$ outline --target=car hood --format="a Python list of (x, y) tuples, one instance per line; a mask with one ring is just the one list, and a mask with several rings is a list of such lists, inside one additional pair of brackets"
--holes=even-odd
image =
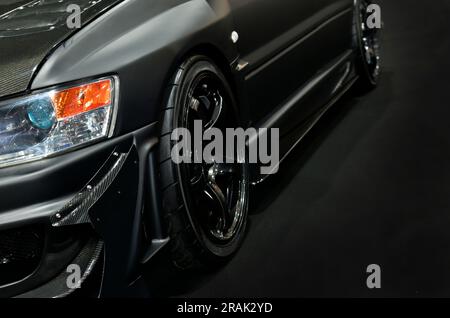
[(73, 5), (78, 5), (81, 13), (80, 21), (82, 27), (114, 5), (123, 0), (1, 0), (0, 7), (0, 97), (25, 91), (29, 84), (35, 71), (52, 49), (78, 30), (77, 28), (70, 29), (66, 21), (73, 21)]

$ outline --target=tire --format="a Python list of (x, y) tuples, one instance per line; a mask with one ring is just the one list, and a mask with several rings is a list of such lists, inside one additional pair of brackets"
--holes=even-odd
[(366, 20), (368, 16), (367, 11), (367, 7), (373, 2), (370, 0), (355, 0), (353, 34), (356, 57), (356, 67), (359, 78), (356, 86), (358, 91), (363, 93), (372, 90), (377, 87), (380, 80), (381, 72), (381, 64), (380, 29), (370, 29), (366, 24)]
[[(188, 163), (175, 164), (171, 157), (171, 153), (176, 142), (170, 139), (175, 128), (186, 128), (192, 132), (191, 119), (198, 116), (204, 119), (211, 115), (210, 121), (202, 128), (206, 130), (213, 127), (221, 130), (240, 127), (236, 103), (231, 89), (220, 69), (206, 56), (194, 56), (185, 61), (176, 71), (168, 88), (166, 108), (161, 113), (161, 134), (159, 151), (162, 192), (162, 206), (171, 241), (170, 247), (173, 264), (180, 269), (188, 269), (221, 264), (229, 259), (239, 248), (245, 235), (247, 221), (249, 190), (248, 164), (227, 165), (213, 163), (211, 168), (205, 163), (200, 164)], [(228, 208), (238, 198), (236, 209)], [(230, 128), (223, 125), (234, 123)], [(217, 172), (212, 181), (210, 176)], [(236, 188), (240, 194), (235, 197)], [(223, 180), (220, 185), (216, 178)], [(225, 229), (230, 226), (230, 233)]]

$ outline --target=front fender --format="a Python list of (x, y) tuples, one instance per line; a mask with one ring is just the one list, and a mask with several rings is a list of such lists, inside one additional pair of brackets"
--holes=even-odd
[(230, 38), (232, 23), (230, 8), (227, 1), (214, 0), (210, 1), (202, 0), (129, 0), (123, 2), (83, 29), (57, 48), (38, 72), (32, 84), (32, 89), (36, 89), (81, 79), (94, 77), (105, 74), (118, 74), (120, 81), (120, 98), (115, 134), (120, 135), (135, 130), (157, 120), (166, 86), (171, 75), (185, 53), (200, 44), (209, 44), (216, 47), (230, 64), (237, 58), (237, 51)]

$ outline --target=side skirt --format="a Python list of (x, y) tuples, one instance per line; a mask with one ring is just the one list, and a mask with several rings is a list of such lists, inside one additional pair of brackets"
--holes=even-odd
[[(313, 115), (303, 123), (300, 121), (296, 129), (293, 130), (297, 136), (293, 138), (291, 137), (294, 141), (290, 143), (284, 149), (280, 149), (280, 160), (279, 164), (281, 164), (295, 148), (308, 134), (312, 129), (328, 111), (353, 85), (357, 81), (358, 77), (353, 70), (352, 59), (353, 55), (353, 51), (348, 51), (339, 58), (328, 68), (324, 71), (320, 73), (302, 88), (290, 99), (286, 103), (281, 106), (257, 127), (265, 128), (269, 129), (282, 127), (283, 121), (290, 117), (292, 111), (296, 108), (301, 107), (301, 105), (311, 93), (318, 90), (327, 80), (338, 72), (343, 66), (347, 64), (347, 69), (339, 80), (333, 81), (335, 87), (331, 99)], [(265, 181), (269, 175), (260, 175), (255, 168), (252, 178), (252, 184), (255, 185)], [(281, 133), (280, 145), (285, 137), (292, 135), (292, 131), (289, 133)], [(249, 140), (249, 144), (258, 143), (260, 135)]]

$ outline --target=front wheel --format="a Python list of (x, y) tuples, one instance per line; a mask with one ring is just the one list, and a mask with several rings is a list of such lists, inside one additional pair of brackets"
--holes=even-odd
[(249, 176), (248, 165), (244, 163), (221, 163), (230, 161), (225, 159), (220, 162), (200, 162), (194, 160), (195, 150), (190, 153), (192, 163), (175, 164), (171, 154), (176, 142), (171, 140), (173, 129), (181, 128), (186, 129), (194, 136), (195, 123), (201, 122), (203, 132), (213, 129), (221, 131), (225, 137), (225, 128), (238, 128), (240, 124), (236, 103), (232, 91), (220, 69), (209, 58), (202, 56), (195, 56), (183, 63), (177, 71), (169, 88), (166, 108), (163, 110), (161, 122), (160, 161), (160, 170), (163, 187), (163, 207), (171, 238), (171, 252), (174, 264), (178, 267), (184, 269), (221, 262), (233, 255), (241, 245), (246, 230), (249, 192)]

